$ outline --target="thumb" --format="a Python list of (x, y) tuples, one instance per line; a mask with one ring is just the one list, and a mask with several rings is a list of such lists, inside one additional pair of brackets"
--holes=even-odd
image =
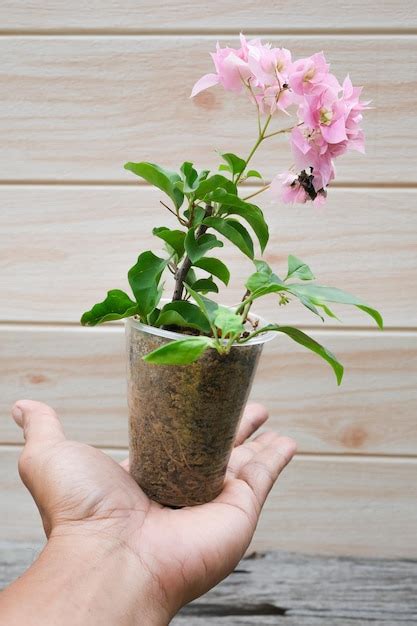
[(47, 537), (49, 537), (51, 530), (50, 516), (48, 512), (49, 499), (42, 459), (52, 444), (65, 440), (65, 436), (61, 424), (52, 408), (45, 404), (39, 402), (27, 400), (20, 400), (12, 407), (12, 415), (15, 421), (23, 430), (25, 444), (19, 459), (18, 469), (22, 480), (32, 495), (39, 510)]
[(34, 445), (38, 447), (48, 446), (52, 443), (64, 440), (65, 436), (60, 422), (54, 410), (44, 403), (28, 400), (21, 400), (16, 402), (12, 409), (12, 415), (16, 423), (22, 428), (25, 441), (25, 448)]

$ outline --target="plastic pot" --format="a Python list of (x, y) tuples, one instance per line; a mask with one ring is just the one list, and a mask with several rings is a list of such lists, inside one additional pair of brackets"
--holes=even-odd
[(141, 357), (173, 339), (185, 338), (182, 334), (144, 325), (132, 317), (126, 323), (128, 367), (129, 441), (130, 473), (146, 494), (152, 499), (164, 505), (179, 507), (201, 504), (212, 500), (221, 492), (227, 466), (244, 406), (247, 400), (264, 343), (273, 337), (272, 333), (266, 333), (255, 338), (246, 344), (233, 346), (229, 354), (220, 356), (215, 349), (210, 348), (193, 364), (184, 366), (147, 364)]

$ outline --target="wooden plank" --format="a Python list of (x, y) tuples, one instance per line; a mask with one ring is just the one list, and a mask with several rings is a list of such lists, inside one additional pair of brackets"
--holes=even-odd
[[(5, 37), (0, 40), (2, 100), (0, 110), (0, 128), (2, 139), (0, 148), (1, 180), (66, 180), (129, 181), (133, 178), (121, 168), (126, 160), (151, 160), (176, 168), (185, 159), (210, 167), (218, 163), (216, 148), (247, 155), (255, 138), (251, 138), (256, 129), (255, 110), (245, 101), (238, 105), (234, 95), (212, 90), (191, 101), (189, 95), (194, 81), (212, 68), (208, 52), (214, 48), (217, 39), (196, 37)], [(417, 71), (417, 38), (404, 36), (335, 37), (323, 35), (319, 37), (281, 36), (273, 42), (288, 47), (299, 57), (324, 48), (336, 73), (342, 78), (348, 71), (355, 83), (366, 85), (366, 97), (372, 99), (375, 110), (367, 112), (368, 158), (355, 154), (346, 157), (339, 167), (339, 182), (417, 183), (417, 172), (414, 164), (417, 124), (410, 112), (416, 109), (416, 90), (410, 88), (410, 79)], [(262, 166), (263, 176), (270, 177), (291, 164), (290, 151), (275, 138), (263, 150), (260, 159), (255, 155), (253, 166)], [(280, 127), (289, 125), (286, 117), (276, 124)], [(237, 38), (229, 37), (226, 42), (233, 43)]]
[[(336, 333), (315, 331), (314, 336), (338, 355), (347, 368), (343, 387), (337, 388), (331, 369), (316, 356), (282, 336), (266, 346), (251, 397), (267, 405), (271, 414), (270, 426), (280, 432), (295, 437), (302, 452), (415, 455), (417, 447), (415, 420), (417, 409), (417, 391), (415, 383), (417, 370), (417, 333)], [(62, 418), (69, 437), (101, 446), (127, 446), (127, 420), (123, 330), (119, 328), (83, 329), (71, 328), (13, 327), (0, 327), (0, 412), (5, 418), (0, 421), (0, 442), (17, 443), (21, 441), (21, 433), (8, 415), (13, 402), (22, 396), (44, 401), (54, 406)]]
[[(329, 624), (333, 626), (344, 626), (348, 623), (364, 624), (387, 623), (415, 624), (417, 616), (417, 593), (416, 561), (410, 560), (367, 559), (307, 556), (284, 552), (255, 553), (242, 560), (234, 572), (225, 580), (205, 595), (182, 609), (172, 622), (173, 626), (181, 625), (192, 626), (207, 624), (224, 624), (229, 626), (241, 624), (278, 624), (298, 626)], [(0, 589), (6, 586), (30, 566), (41, 548), (41, 544), (33, 543), (0, 542)]]
[[(269, 0), (263, 2), (261, 11), (256, 11), (251, 0), (242, 0), (238, 3), (230, 0), (221, 3), (205, 4), (189, 0), (163, 1), (160, 10), (155, 10), (155, 5), (149, 1), (125, 0), (122, 5), (108, 0), (86, 3), (80, 0), (65, 4), (57, 0), (48, 0), (34, 10), (28, 1), (3, 0), (0, 7), (0, 22), (2, 32), (29, 32), (34, 30), (46, 33), (57, 30), (61, 32), (129, 32), (219, 32), (244, 30), (274, 32), (342, 30), (354, 29), (359, 32), (366, 32), (381, 28), (385, 30), (409, 30), (417, 25), (417, 19), (414, 1), (406, 0), (400, 4), (392, 0), (385, 0), (382, 4), (374, 0), (370, 0), (365, 4), (359, 0), (352, 0), (343, 7), (343, 20), (341, 20), (340, 5), (329, 0), (320, 0), (312, 4), (304, 0), (298, 3), (296, 12), (292, 2), (285, 0), (279, 3)], [(205, 19), (202, 24), (202, 11)]]
[[(417, 558), (415, 531), (417, 521), (417, 507), (410, 505), (417, 497), (416, 474), (417, 460), (322, 456), (307, 457), (299, 456), (285, 472), (278, 485), (273, 491), (261, 519), (252, 548), (256, 550), (284, 549), (309, 554), (343, 555), (397, 558)], [(0, 452), (0, 486), (3, 496), (0, 501), (0, 541), (40, 541), (43, 537), (37, 510), (28, 493), (19, 481), (17, 470), (18, 447), (1, 447)], [(124, 459), (125, 451), (115, 451), (111, 454), (118, 460)]]
[[(108, 289), (117, 287), (129, 290), (126, 277), (139, 252), (149, 248), (157, 248), (162, 243), (151, 235), (152, 227), (164, 224), (174, 227), (175, 219), (159, 205), (162, 193), (140, 185), (124, 188), (118, 187), (58, 186), (0, 187), (0, 288), (3, 295), (0, 320), (78, 322), (82, 312), (103, 298)], [(335, 285), (357, 294), (382, 311), (387, 327), (416, 327), (415, 303), (417, 299), (417, 260), (415, 240), (415, 206), (417, 199), (416, 190), (333, 189), (325, 212), (320, 214), (304, 206), (276, 206), (266, 194), (258, 198), (270, 225), (271, 237), (266, 258), (280, 276), (286, 273), (286, 258), (291, 252), (309, 263), (321, 284)], [(241, 300), (244, 282), (253, 270), (253, 264), (227, 242), (224, 248), (215, 252), (231, 266), (232, 284), (218, 296), (220, 300), (230, 305)], [(320, 320), (296, 302), (277, 308), (275, 297), (267, 297), (257, 304), (256, 309), (268, 319), (291, 324), (321, 324)], [(368, 316), (350, 307), (339, 307), (340, 318), (347, 324), (364, 327), (373, 324)], [(326, 325), (340, 327), (338, 320), (327, 320)], [(171, 294), (172, 285), (168, 279), (166, 294)]]
[(254, 554), (252, 558), (242, 560), (235, 572), (205, 596), (185, 607), (172, 622), (173, 626), (208, 624), (278, 624), (300, 626), (329, 624), (343, 626), (347, 624), (403, 623), (414, 624), (417, 616), (417, 576), (416, 561), (376, 559), (363, 559), (308, 556), (279, 552), (269, 552), (265, 554)]

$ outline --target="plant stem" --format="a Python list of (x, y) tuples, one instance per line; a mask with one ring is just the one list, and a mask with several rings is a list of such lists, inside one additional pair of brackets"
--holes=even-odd
[(253, 297), (253, 293), (251, 293), (251, 295), (246, 296), (247, 292), (246, 293), (244, 297), (236, 310), (236, 314), (240, 314), (247, 309), (247, 311), (246, 316), (252, 304), (254, 299)]
[(269, 325), (257, 330), (250, 334), (245, 338), (241, 340), (237, 340), (239, 344), (240, 343), (245, 343), (256, 336), (263, 333), (267, 332), (271, 330), (276, 330), (278, 327), (278, 325)]
[(264, 139), (267, 139), (277, 135), (282, 134), (289, 132), (290, 132), (295, 128), (302, 125), (303, 123), (304, 122), (300, 122), (300, 123), (290, 127), (284, 128), (274, 132), (267, 135), (264, 135)]
[[(172, 299), (172, 301), (177, 301), (182, 299), (183, 292), (184, 288), (184, 282), (188, 273), (192, 266), (192, 262), (188, 256), (186, 255), (182, 264), (178, 269), (176, 273), (175, 287)], [(200, 224), (196, 232), (196, 241), (200, 237), (207, 231), (208, 227), (204, 224)], [(206, 205), (205, 213), (205, 217), (209, 217), (212, 213), (214, 208), (210, 205)]]
[(186, 225), (186, 222), (180, 217), (179, 213), (174, 211), (166, 204), (162, 201), (160, 199), (160, 204), (162, 205), (177, 218), (181, 225)]
[(262, 193), (270, 188), (270, 184), (268, 184), (255, 192), (243, 198), (244, 202), (245, 201)]
[(245, 167), (241, 173), (240, 173), (235, 181), (236, 185), (239, 183), (241, 177), (249, 162), (253, 156), (259, 146), (262, 142), (265, 137), (266, 131), (272, 118), (272, 115), (269, 115), (265, 123), (264, 127), (259, 133), (258, 138), (248, 156), (245, 162)]

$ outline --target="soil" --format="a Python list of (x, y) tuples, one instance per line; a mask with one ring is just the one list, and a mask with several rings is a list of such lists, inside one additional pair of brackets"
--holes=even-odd
[(144, 355), (170, 340), (138, 329), (129, 321), (127, 327), (128, 367), (128, 388), (130, 419), (130, 473), (149, 497), (165, 505), (179, 507), (199, 504), (210, 501), (220, 493), (223, 485), (225, 472), (242, 412), (248, 396), (263, 344), (233, 347), (228, 355), (220, 355), (213, 349), (208, 349), (196, 363), (186, 366), (163, 366), (146, 363), (141, 359)]

